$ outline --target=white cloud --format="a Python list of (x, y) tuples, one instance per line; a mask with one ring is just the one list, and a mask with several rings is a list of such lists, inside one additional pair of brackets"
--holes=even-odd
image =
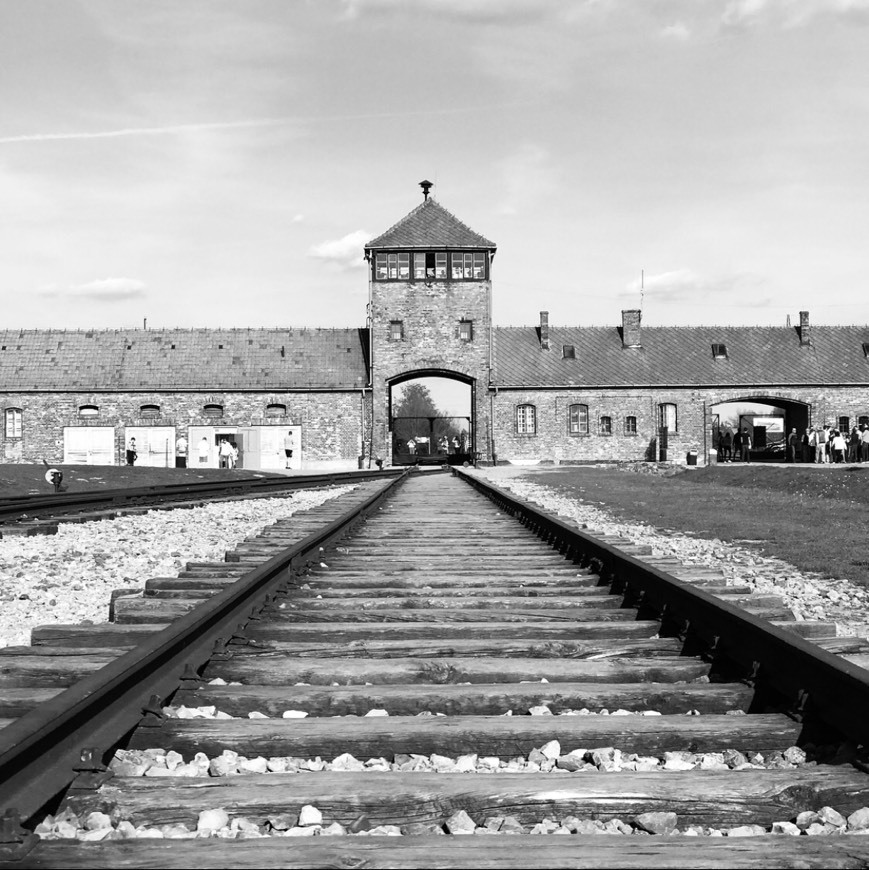
[(664, 27), (660, 31), (660, 35), (665, 38), (680, 41), (687, 41), (691, 35), (689, 28), (682, 21), (678, 21)]
[(310, 248), (309, 256), (331, 262), (344, 269), (360, 268), (364, 265), (363, 250), (366, 243), (372, 238), (372, 234), (364, 230), (357, 230), (346, 235), (339, 239), (325, 241)]
[(819, 16), (826, 15), (846, 17), (853, 20), (861, 18), (869, 23), (869, 0), (729, 0), (721, 16), (721, 22), (725, 27), (744, 29), (754, 26), (766, 24), (785, 27), (797, 27), (806, 25)]
[[(646, 303), (703, 305), (715, 309), (716, 299), (723, 302), (736, 301), (743, 307), (766, 307), (771, 301), (768, 292), (761, 293), (766, 283), (762, 276), (747, 272), (707, 276), (700, 276), (688, 267), (660, 273), (643, 275), (642, 290)], [(641, 278), (630, 283), (619, 296), (624, 300), (639, 302), (641, 290)]]
[(106, 301), (112, 301), (144, 296), (147, 285), (143, 282), (135, 279), (125, 278), (104, 278), (81, 284), (62, 287), (56, 284), (45, 285), (38, 290), (41, 295), (61, 297), (91, 298)]
[[(559, 0), (484, 0), (341, 0), (345, 18), (354, 19), (364, 14), (414, 14), (425, 13), (445, 17), (471, 20), (478, 24), (501, 23), (509, 25), (518, 25), (531, 20), (547, 17), (553, 12), (562, 13), (565, 5)], [(583, 5), (594, 6), (599, 4), (599, 0), (587, 0)]]
[(300, 223), (304, 221), (304, 214), (300, 213), (295, 214), (291, 220), (292, 223)]

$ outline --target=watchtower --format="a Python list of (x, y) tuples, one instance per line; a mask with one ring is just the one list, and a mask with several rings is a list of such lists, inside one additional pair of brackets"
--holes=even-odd
[(471, 387), (471, 428), (467, 450), (490, 459), (490, 419), (488, 389), (492, 360), (491, 273), (496, 244), (470, 229), (430, 196), (431, 181), (422, 181), (423, 202), (401, 220), (364, 247), (369, 269), (370, 360), (372, 381), (373, 455), (386, 458), (392, 455), (391, 414), (392, 390), (403, 382), (419, 377), (436, 376), (454, 379)]

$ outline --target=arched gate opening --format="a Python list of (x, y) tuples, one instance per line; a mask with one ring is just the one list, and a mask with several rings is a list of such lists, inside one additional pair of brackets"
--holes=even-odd
[(393, 465), (429, 465), (474, 463), (476, 455), (475, 380), (458, 373), (439, 370), (407, 372), (389, 382), (389, 421)]
[[(717, 450), (728, 432), (732, 437), (738, 431), (748, 430), (752, 440), (751, 461), (786, 462), (788, 436), (794, 428), (800, 439), (811, 424), (811, 405), (802, 401), (767, 395), (751, 395), (711, 404), (713, 447)], [(801, 451), (797, 450), (797, 461), (801, 461)]]

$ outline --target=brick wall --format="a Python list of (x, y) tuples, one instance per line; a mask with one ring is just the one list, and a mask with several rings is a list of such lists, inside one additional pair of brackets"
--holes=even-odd
[[(456, 372), (472, 380), (475, 386), (476, 449), (486, 453), (489, 412), (487, 393), (491, 328), (489, 299), (491, 291), (490, 281), (404, 282), (371, 282), (372, 371), (375, 455), (387, 458), (391, 456), (391, 441), (388, 430), (389, 382), (396, 377), (409, 372), (429, 373)], [(471, 342), (459, 339), (459, 323), (464, 320), (472, 321), (473, 335)], [(402, 321), (404, 337), (397, 341), (390, 339), (391, 321)]]
[[(668, 459), (685, 464), (689, 451), (697, 451), (699, 464), (703, 464), (713, 448), (711, 405), (729, 401), (764, 401), (774, 405), (776, 399), (808, 404), (808, 425), (835, 423), (839, 416), (848, 416), (853, 426), (860, 415), (869, 415), (869, 388), (817, 387), (773, 389), (759, 387), (740, 389), (667, 389), (591, 391), (501, 390), (493, 398), (497, 461), (524, 462), (618, 461), (655, 459), (659, 403), (674, 403), (677, 407), (677, 432), (669, 432)], [(574, 403), (588, 406), (589, 435), (569, 434), (569, 407)], [(517, 433), (516, 408), (522, 404), (531, 404), (536, 408), (537, 430), (535, 435)], [(625, 416), (636, 416), (637, 435), (625, 435)], [(599, 423), (603, 415), (612, 419), (612, 435), (601, 434)]]
[[(28, 394), (0, 393), (0, 410), (13, 407), (22, 409), (22, 438), (7, 438), (0, 419), (0, 462), (61, 462), (63, 458), (63, 430), (65, 426), (115, 426), (116, 462), (124, 462), (124, 426), (172, 426), (185, 431), (188, 426), (216, 426), (225, 427), (257, 425), (301, 426), (302, 468), (356, 469), (362, 449), (363, 429), (363, 400), (360, 392), (302, 393), (155, 393), (100, 393)], [(218, 404), (224, 407), (224, 416), (218, 419), (203, 416), (202, 411), (204, 404)], [(158, 418), (141, 418), (140, 407), (147, 404), (159, 405), (162, 412)], [(267, 404), (286, 404), (287, 416), (266, 418)], [(100, 409), (97, 417), (81, 418), (78, 412), (81, 405), (96, 405)]]

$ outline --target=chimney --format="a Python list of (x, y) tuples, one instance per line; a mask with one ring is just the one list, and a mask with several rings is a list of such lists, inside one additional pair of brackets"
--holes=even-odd
[(641, 310), (637, 309), (631, 310), (622, 310), (622, 339), (624, 348), (637, 348), (641, 347)]
[(549, 329), (549, 315), (548, 311), (541, 311), (540, 314), (540, 328), (539, 326), (541, 348), (544, 350), (550, 350)]
[(799, 329), (800, 341), (801, 346), (812, 346), (809, 318), (809, 311), (800, 311), (800, 325)]

